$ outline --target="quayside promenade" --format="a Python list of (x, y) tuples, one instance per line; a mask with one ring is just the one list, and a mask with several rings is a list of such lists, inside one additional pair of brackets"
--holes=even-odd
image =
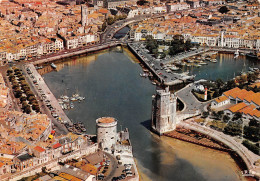
[(180, 127), (187, 129), (193, 130), (209, 136), (214, 139), (226, 145), (227, 146), (239, 155), (244, 162), (250, 174), (254, 177), (258, 179), (260, 179), (260, 165), (256, 165), (255, 163), (260, 159), (260, 156), (257, 155), (248, 150), (246, 147), (236, 141), (230, 136), (223, 133), (209, 128), (205, 126), (202, 126), (198, 124), (186, 121), (182, 121), (177, 125)]
[[(48, 106), (46, 105), (51, 105), (55, 111), (56, 116), (54, 117), (57, 117), (57, 121), (53, 116), (54, 114), (52, 113), (49, 114), (47, 113), (50, 117), (53, 117), (54, 123), (54, 124), (57, 123), (57, 125), (60, 129), (65, 126), (59, 124), (62, 123), (71, 123), (70, 119), (67, 116), (62, 109), (57, 100), (46, 84), (44, 80), (40, 74), (37, 71), (33, 64), (26, 64), (24, 68), (30, 70), (32, 74), (34, 77), (34, 81), (36, 81), (36, 84), (33, 84), (35, 89), (38, 94), (38, 95), (42, 100), (46, 107)], [(62, 132), (64, 133), (62, 134), (66, 134), (67, 132), (66, 128), (64, 128)], [(37, 87), (36, 85), (37, 83)], [(58, 123), (59, 122), (61, 123)]]
[[(161, 84), (169, 86), (171, 85), (175, 85), (187, 82), (191, 80), (193, 80), (194, 76), (191, 76), (184, 73), (169, 73), (164, 70), (163, 69), (162, 65), (154, 58), (144, 50), (145, 48), (140, 45), (142, 44), (138, 43), (128, 43), (128, 46), (129, 48), (149, 70), (156, 78)], [(194, 53), (196, 52), (192, 52), (190, 53)]]

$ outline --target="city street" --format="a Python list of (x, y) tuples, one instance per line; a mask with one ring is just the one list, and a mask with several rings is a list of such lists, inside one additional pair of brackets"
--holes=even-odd
[(196, 97), (195, 97), (191, 91), (194, 89), (195, 85), (194, 83), (191, 83), (187, 85), (187, 86), (180, 90), (176, 92), (177, 97), (182, 101), (184, 105), (184, 110), (183, 108), (182, 113), (194, 113), (198, 110), (202, 113), (204, 110), (205, 112), (205, 106), (206, 106), (212, 101), (202, 102), (198, 101)]
[[(58, 104), (58, 103), (55, 97), (48, 88), (44, 81), (43, 82), (42, 78), (36, 70), (34, 66), (32, 64), (22, 65), (21, 67), (26, 76), (27, 81), (30, 85), (31, 88), (33, 92), (37, 98), (40, 108), (42, 113), (47, 114), (50, 119), (51, 119), (55, 129), (58, 135), (61, 134), (65, 135), (69, 132), (68, 131), (65, 126), (53, 117), (53, 114), (50, 109), (47, 105), (46, 103), (48, 103), (53, 106), (53, 112), (54, 110), (58, 116), (65, 122), (69, 122), (69, 119)], [(34, 77), (35, 78), (29, 77), (29, 74), (26, 73), (27, 71), (25, 70), (29, 67)], [(36, 86), (33, 82), (33, 80), (36, 80), (38, 85)], [(46, 98), (42, 97), (45, 93)]]

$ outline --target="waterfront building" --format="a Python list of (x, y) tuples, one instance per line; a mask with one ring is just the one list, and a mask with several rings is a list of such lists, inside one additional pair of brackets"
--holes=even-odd
[(260, 93), (255, 93), (252, 91), (248, 91), (237, 87), (225, 92), (224, 92), (222, 96), (216, 98), (211, 102), (211, 106), (213, 109), (220, 108), (223, 106), (230, 104), (230, 106), (224, 110), (224, 113), (230, 116), (232, 116), (237, 112), (243, 113), (242, 114), (244, 119), (253, 119), (260, 120), (260, 110), (259, 112), (260, 104)]
[(117, 133), (117, 121), (115, 118), (109, 117), (103, 117), (96, 120), (97, 132), (97, 142), (99, 146), (102, 150), (110, 150), (114, 149), (118, 138)]
[(157, 89), (155, 98), (153, 99), (152, 108), (152, 129), (158, 133), (160, 135), (161, 135), (166, 132), (173, 131), (176, 127), (177, 119), (176, 115), (177, 103), (177, 96), (169, 92), (169, 87), (168, 87), (164, 90), (158, 90)]

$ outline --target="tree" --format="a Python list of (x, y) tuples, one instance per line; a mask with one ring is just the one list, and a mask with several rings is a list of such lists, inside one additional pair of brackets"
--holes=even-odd
[(26, 101), (22, 101), (22, 109), (25, 109), (25, 107), (29, 106)]
[(177, 54), (175, 52), (175, 49), (171, 46), (169, 49), (169, 55), (173, 56), (173, 55)]
[(238, 112), (236, 112), (232, 119), (234, 121), (242, 118), (242, 113)]
[(242, 144), (254, 153), (260, 155), (259, 152), (259, 147), (258, 146), (251, 143), (247, 140), (244, 140), (242, 143)]
[(15, 90), (15, 96), (16, 98), (20, 98), (22, 95), (22, 91), (21, 90), (17, 90), (16, 92)]
[(151, 50), (153, 51), (151, 53), (155, 55), (155, 57), (158, 57), (158, 50), (159, 49), (155, 48)]
[(232, 89), (236, 87), (236, 84), (234, 80), (229, 80), (228, 82), (227, 80), (226, 89), (227, 90), (228, 90)]
[(141, 6), (146, 5), (150, 4), (149, 3), (149, 1), (142, 0), (138, 0), (140, 1), (137, 1), (137, 5)]
[(110, 16), (109, 16), (107, 21), (108, 25), (112, 25), (114, 22), (114, 18)]
[(14, 72), (20, 72), (20, 69), (16, 67), (13, 67)]
[(25, 80), (24, 76), (20, 76), (19, 79), (19, 81), (24, 80)]
[(190, 50), (193, 46), (191, 43), (191, 40), (189, 38), (185, 43), (185, 47), (186, 51)]
[(13, 84), (12, 88), (15, 89), (20, 86), (18, 85), (20, 84), (16, 83), (14, 84)]
[(32, 91), (27, 91), (24, 93), (28, 96), (27, 97), (31, 96), (35, 96), (34, 95)]
[(10, 67), (7, 71), (7, 75), (11, 74), (12, 72), (13, 74), (13, 71)]
[(214, 93), (213, 94), (213, 98), (219, 97), (221, 95), (219, 91), (219, 89), (215, 89)]
[(222, 116), (224, 113), (224, 111), (218, 111), (217, 114), (218, 116)]
[(21, 96), (20, 99), (21, 104), (22, 102), (27, 100), (25, 96)]
[(208, 93), (207, 100), (211, 100), (212, 98), (211, 93)]
[(215, 83), (217, 88), (220, 89), (224, 84), (223, 80), (219, 78), (215, 81)]
[(36, 99), (35, 96), (30, 96), (26, 99), (29, 101), (31, 101)]
[(46, 169), (47, 171), (46, 167), (42, 167), (42, 172), (45, 173), (46, 173)]
[(22, 86), (22, 88), (25, 92), (30, 91), (30, 87), (28, 86)]
[(182, 40), (183, 42), (184, 38), (183, 35), (179, 34), (175, 35), (173, 37), (174, 40)]
[(204, 118), (207, 118), (209, 114), (209, 112), (204, 111), (202, 114), (203, 119)]
[(260, 123), (255, 119), (251, 119), (249, 123), (249, 127), (250, 126), (260, 127)]
[(260, 127), (249, 126), (245, 126), (244, 129), (244, 137), (254, 142), (258, 142), (260, 138), (260, 133), (259, 135), (260, 131)]
[(32, 109), (36, 111), (37, 112), (41, 111), (40, 110), (40, 108), (38, 104), (39, 103), (33, 103), (32, 105)]
[(224, 129), (224, 133), (232, 136), (241, 135), (242, 131), (242, 126), (238, 124), (234, 123), (229, 123)]
[(29, 105), (26, 107), (25, 107), (24, 111), (26, 112), (24, 113), (30, 114), (31, 113), (31, 109)]
[(14, 74), (10, 73), (9, 75), (9, 79), (10, 81), (15, 78)]
[(221, 6), (223, 7), (220, 7), (218, 11), (223, 14), (225, 14), (230, 10), (225, 6)]
[(223, 120), (226, 124), (230, 119), (230, 117), (226, 115), (223, 116)]
[(250, 83), (254, 82), (257, 78), (257, 77), (254, 73), (252, 74), (248, 74), (248, 75), (247, 79), (249, 83)]
[(102, 25), (102, 29), (101, 27), (102, 31), (105, 31), (106, 27), (107, 27), (107, 23), (105, 21)]

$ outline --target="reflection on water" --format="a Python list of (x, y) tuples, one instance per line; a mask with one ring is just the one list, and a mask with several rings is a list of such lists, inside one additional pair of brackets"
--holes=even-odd
[[(131, 141), (133, 146), (134, 154), (137, 160), (142, 180), (170, 181), (174, 180), (179, 181), (204, 181), (202, 180), (230, 181), (239, 180), (239, 168), (228, 154), (218, 151), (209, 149), (177, 140), (160, 137), (152, 134), (147, 128), (150, 125), (152, 96), (155, 92), (155, 87), (149, 80), (138, 76), (142, 71), (141, 67), (135, 61), (131, 60), (132, 55), (121, 49), (117, 49), (114, 51), (107, 51), (95, 55), (77, 58), (77, 59), (62, 63), (65, 67), (57, 72), (51, 72), (44, 75), (45, 81), (53, 92), (56, 98), (63, 94), (72, 95), (76, 90), (87, 99), (80, 103), (75, 103), (75, 108), (66, 112), (69, 118), (75, 121), (82, 121), (85, 125), (89, 134), (96, 134), (96, 129), (95, 120), (100, 117), (105, 116), (111, 116), (118, 119), (118, 129), (129, 127)], [(223, 56), (219, 64), (226, 64), (225, 56)]]

